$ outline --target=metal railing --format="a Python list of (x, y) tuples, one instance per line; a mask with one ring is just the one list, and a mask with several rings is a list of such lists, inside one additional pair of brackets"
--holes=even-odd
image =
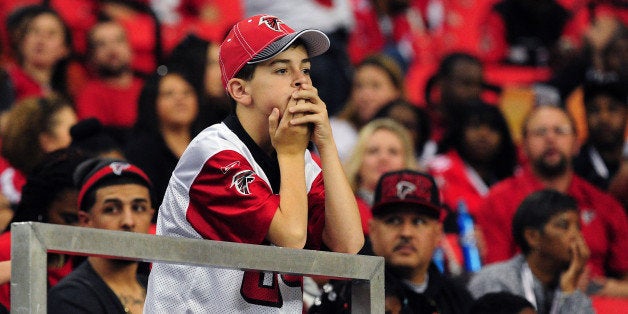
[(47, 297), (47, 253), (64, 253), (76, 255), (85, 255), (152, 262), (160, 262), (232, 269), (268, 271), (298, 275), (317, 275), (338, 278), (352, 279), (352, 313), (384, 313), (384, 261), (382, 257), (366, 256), (235, 243), (196, 239), (177, 238), (136, 233), (30, 222), (12, 223), (11, 232), (12, 245), (11, 296), (11, 313), (46, 313)]

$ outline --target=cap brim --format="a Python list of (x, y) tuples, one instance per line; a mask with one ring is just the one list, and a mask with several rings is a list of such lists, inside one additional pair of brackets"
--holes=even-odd
[(246, 63), (251, 64), (258, 63), (266, 61), (272, 58), (278, 54), (284, 51), (298, 39), (301, 38), (305, 43), (307, 52), (309, 57), (314, 57), (322, 54), (328, 50), (330, 46), (330, 40), (324, 33), (318, 30), (309, 29), (311, 30), (304, 30), (287, 35), (277, 40), (270, 44), (250, 60)]
[(428, 203), (418, 202), (398, 201), (400, 202), (392, 202), (381, 204), (372, 208), (372, 214), (375, 216), (379, 216), (388, 214), (392, 212), (399, 211), (413, 211), (433, 218), (437, 220), (441, 218), (441, 208), (436, 207), (433, 205)]

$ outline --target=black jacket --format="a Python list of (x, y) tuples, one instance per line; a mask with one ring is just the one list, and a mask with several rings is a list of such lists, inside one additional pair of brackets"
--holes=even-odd
[[(71, 273), (60, 281), (58, 284), (51, 288), (48, 294), (48, 313), (57, 314), (55, 313), (98, 314), (122, 314), (126, 313), (123, 305), (116, 295), (96, 272), (88, 261), (85, 261)], [(143, 287), (147, 286), (147, 277), (138, 273), (137, 280)]]
[[(414, 292), (395, 275), (391, 271), (387, 270), (385, 275), (386, 279), (386, 295), (397, 295), (402, 301), (403, 306), (402, 313), (406, 314), (415, 313), (432, 313), (451, 314), (466, 313), (474, 301), (462, 282), (458, 283), (442, 275), (433, 263), (428, 270), (429, 277), (427, 289), (424, 293), (420, 294)], [(327, 290), (313, 306), (309, 309), (308, 313), (351, 313), (350, 305), (351, 303), (351, 288), (350, 281), (331, 281), (328, 287), (333, 289)]]

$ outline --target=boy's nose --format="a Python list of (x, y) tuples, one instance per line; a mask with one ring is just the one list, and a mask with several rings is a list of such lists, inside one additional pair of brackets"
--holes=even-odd
[(299, 70), (298, 74), (296, 74), (294, 82), (294, 86), (297, 87), (299, 87), (306, 83), (307, 83), (307, 76), (301, 72)]
[(123, 214), (122, 215), (122, 219), (121, 226), (123, 230), (126, 230), (131, 231), (134, 229), (135, 225), (135, 218), (133, 214), (132, 210), (124, 210)]

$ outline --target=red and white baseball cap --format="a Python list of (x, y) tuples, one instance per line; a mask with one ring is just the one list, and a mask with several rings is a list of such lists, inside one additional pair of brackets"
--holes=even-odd
[(377, 184), (372, 212), (374, 216), (380, 216), (398, 210), (412, 210), (432, 217), (442, 221), (445, 213), (440, 202), (440, 197), (438, 188), (433, 177), (428, 174), (412, 170), (401, 170), (383, 174)]
[(219, 60), (224, 88), (228, 81), (246, 64), (252, 64), (269, 60), (289, 47), (296, 39), (301, 38), (305, 43), (309, 58), (326, 52), (330, 45), (329, 39), (323, 32), (313, 29), (308, 29), (296, 32), (277, 17), (269, 15), (261, 14), (244, 19), (234, 25), (220, 46)]

